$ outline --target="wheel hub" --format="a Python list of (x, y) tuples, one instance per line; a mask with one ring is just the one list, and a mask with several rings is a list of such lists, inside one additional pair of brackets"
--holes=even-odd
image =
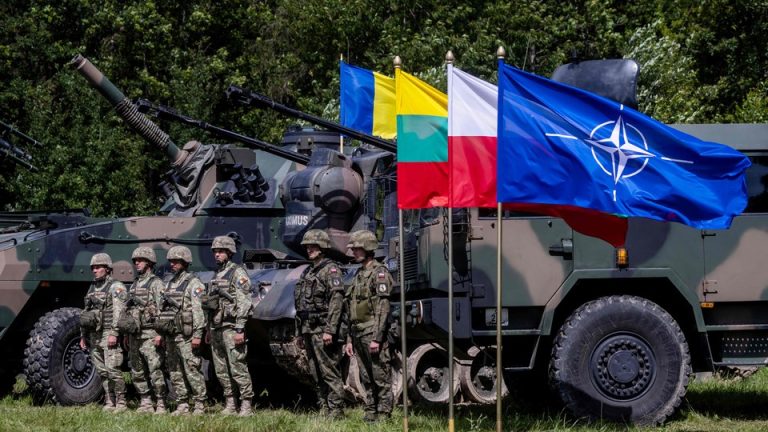
[(477, 372), (473, 380), (473, 382), (478, 390), (486, 391), (490, 391), (494, 389), (496, 378), (496, 373), (495, 369), (489, 366), (482, 366)]
[(79, 338), (73, 338), (67, 345), (64, 351), (62, 361), (62, 366), (64, 378), (68, 385), (78, 389), (86, 387), (93, 378), (95, 373), (95, 369), (89, 355), (79, 347)]
[(593, 386), (608, 398), (621, 401), (634, 399), (645, 393), (653, 382), (656, 370), (654, 353), (647, 343), (637, 336), (632, 334), (611, 335), (602, 341), (593, 352), (590, 364)]

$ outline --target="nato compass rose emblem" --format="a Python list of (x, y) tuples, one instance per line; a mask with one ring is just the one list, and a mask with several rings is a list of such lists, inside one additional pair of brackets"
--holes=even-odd
[[(613, 200), (616, 201), (616, 186), (621, 180), (632, 177), (641, 173), (655, 155), (648, 150), (648, 144), (642, 132), (634, 126), (625, 122), (620, 114), (617, 120), (605, 122), (596, 126), (592, 130), (588, 139), (584, 140), (592, 145), (591, 152), (595, 161), (604, 173), (612, 177), (614, 183)], [(552, 133), (545, 133), (546, 136), (577, 140), (576, 136)], [(663, 160), (678, 163), (693, 164), (692, 161), (660, 157)], [(596, 136), (606, 136), (605, 129), (610, 132), (606, 138), (596, 139)], [(610, 157), (610, 166), (606, 162), (606, 156)], [(624, 108), (623, 103), (620, 107), (621, 112)], [(602, 153), (603, 157), (597, 155)]]

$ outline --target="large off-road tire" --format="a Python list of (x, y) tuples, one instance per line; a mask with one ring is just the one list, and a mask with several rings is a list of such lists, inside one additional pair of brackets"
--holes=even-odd
[(81, 310), (77, 308), (63, 308), (49, 312), (37, 321), (26, 343), (23, 363), (25, 377), (35, 400), (40, 403), (50, 401), (65, 405), (85, 404), (99, 400), (103, 393), (101, 381), (87, 351), (81, 350), (79, 346), (80, 332), (79, 322)]
[(567, 407), (579, 418), (612, 420), (643, 425), (661, 424), (678, 408), (685, 394), (691, 370), (688, 346), (680, 328), (671, 315), (653, 302), (635, 296), (612, 296), (597, 299), (579, 307), (562, 326), (553, 346), (549, 372), (551, 385)]

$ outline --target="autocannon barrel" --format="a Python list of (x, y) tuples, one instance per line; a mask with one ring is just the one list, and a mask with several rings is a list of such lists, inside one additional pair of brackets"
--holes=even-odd
[(78, 53), (69, 64), (74, 68), (115, 107), (116, 112), (127, 122), (129, 126), (137, 132), (146, 140), (159, 148), (164, 150), (175, 166), (183, 165), (187, 152), (178, 148), (167, 134), (138, 111), (134, 104), (107, 78), (86, 58)]

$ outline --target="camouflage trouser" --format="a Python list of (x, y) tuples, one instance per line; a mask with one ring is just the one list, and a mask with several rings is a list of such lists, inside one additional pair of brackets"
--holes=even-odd
[(215, 369), (216, 375), (223, 389), (225, 398), (233, 396), (233, 385), (237, 386), (241, 400), (250, 400), (254, 397), (251, 378), (248, 368), (247, 361), (247, 342), (240, 345), (235, 345), (234, 341), (235, 329), (227, 326), (211, 330), (211, 342), (213, 362)]
[(151, 383), (158, 400), (163, 399), (166, 393), (166, 386), (162, 368), (162, 354), (154, 344), (154, 336), (132, 335), (129, 338), (129, 356), (131, 367), (132, 381), (139, 395), (148, 397), (150, 390), (148, 383)]
[(191, 337), (185, 337), (178, 334), (173, 336), (166, 336), (166, 360), (171, 382), (175, 393), (177, 402), (187, 402), (189, 397), (190, 393), (196, 402), (204, 403), (206, 399), (206, 388), (204, 376), (201, 370), (202, 359), (199, 353), (194, 352), (191, 345)]
[(362, 383), (366, 390), (365, 413), (391, 414), (393, 404), (393, 396), (391, 386), (391, 371), (389, 347), (386, 340), (381, 343), (379, 353), (374, 355), (370, 353), (369, 346), (374, 337), (371, 331), (360, 334), (353, 331), (352, 340), (357, 359)]
[(125, 394), (125, 383), (121, 368), (123, 361), (123, 350), (119, 343), (114, 348), (109, 348), (107, 343), (108, 335), (102, 332), (90, 333), (89, 342), (90, 355), (93, 364), (102, 380), (104, 391), (109, 398), (113, 394)]
[(341, 357), (341, 346), (335, 342), (327, 346), (324, 345), (322, 338), (322, 333), (316, 333), (312, 334), (306, 333), (303, 336), (305, 348), (307, 352), (309, 363), (309, 367), (317, 387), (318, 400), (321, 408), (326, 408), (332, 412), (343, 409), (344, 397), (343, 383), (338, 367)]

